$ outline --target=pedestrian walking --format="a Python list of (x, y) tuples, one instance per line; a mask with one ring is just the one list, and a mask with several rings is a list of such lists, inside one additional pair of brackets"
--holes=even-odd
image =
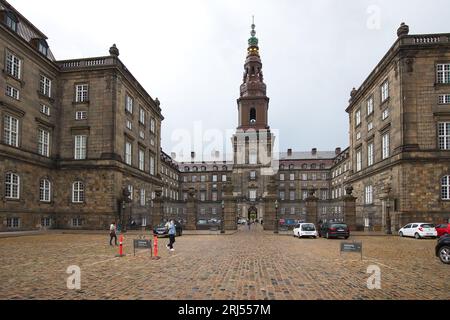
[(173, 219), (170, 221), (168, 235), (169, 233), (169, 243), (167, 246), (167, 248), (172, 252), (176, 250), (173, 247), (174, 242), (175, 244), (176, 229), (175, 222)]
[(112, 222), (110, 226), (110, 246), (112, 246), (112, 241), (114, 238), (115, 242), (115, 246), (117, 246), (117, 237), (116, 233), (117, 231), (115, 223), (116, 222)]
[(249, 219), (247, 223), (248, 225), (248, 230), (252, 229), (251, 228), (251, 220)]

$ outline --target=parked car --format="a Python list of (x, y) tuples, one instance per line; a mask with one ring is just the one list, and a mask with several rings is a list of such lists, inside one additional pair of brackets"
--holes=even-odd
[(440, 258), (441, 262), (445, 264), (450, 264), (450, 235), (447, 234), (447, 235), (440, 238), (436, 246), (436, 256)]
[(426, 238), (428, 237), (435, 238), (437, 237), (437, 232), (435, 228), (435, 225), (431, 223), (410, 223), (401, 228), (398, 233), (400, 237), (413, 237), (417, 239)]
[(437, 224), (435, 228), (437, 232), (437, 236), (440, 237), (450, 234), (450, 223), (446, 223), (442, 224)]
[(196, 224), (197, 230), (208, 230), (212, 228), (220, 228), (221, 226), (221, 221), (216, 219), (199, 219)]
[(327, 222), (323, 224), (322, 224), (321, 228), (319, 231), (319, 235), (320, 237), (324, 237), (328, 239), (333, 238), (337, 238), (342, 237), (346, 239), (350, 238), (350, 231), (347, 225), (348, 224), (342, 223), (331, 222)]
[[(166, 223), (163, 222), (156, 226), (153, 230), (154, 234), (161, 237), (166, 236), (168, 236), (168, 232), (169, 232), (168, 228), (166, 227)], [(182, 236), (183, 229), (181, 224), (177, 221), (175, 221), (176, 235), (177, 236)]]
[(294, 236), (300, 238), (304, 237), (308, 237), (317, 238), (318, 235), (316, 229), (315, 225), (311, 223), (300, 223), (295, 226), (293, 230)]
[(238, 224), (241, 225), (246, 225), (247, 223), (247, 219), (243, 218), (239, 218), (241, 219), (238, 219)]

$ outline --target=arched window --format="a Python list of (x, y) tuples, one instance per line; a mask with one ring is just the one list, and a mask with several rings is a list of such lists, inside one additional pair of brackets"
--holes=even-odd
[(289, 165), (289, 170), (294, 170), (294, 165), (292, 164)]
[(450, 176), (444, 176), (441, 181), (441, 192), (442, 200), (450, 200)]
[(316, 169), (316, 164), (311, 164), (311, 169)]
[(191, 169), (187, 166), (185, 166), (184, 170), (185, 172), (189, 172), (190, 170)]
[(5, 197), (8, 199), (19, 199), (20, 197), (20, 176), (14, 173), (7, 173), (5, 179)]
[(308, 168), (307, 164), (303, 164), (302, 167), (302, 169), (307, 169)]
[(42, 179), (41, 181), (40, 179), (40, 188), (39, 197), (41, 202), (50, 202), (51, 198), (51, 185), (50, 181), (46, 179)]
[(320, 169), (325, 169), (325, 164), (320, 164)]
[(213, 169), (214, 171), (218, 171), (218, 167), (216, 166), (214, 166)]
[(198, 172), (198, 167), (196, 166), (194, 166), (193, 169), (194, 172)]
[(223, 171), (227, 171), (227, 169), (228, 171), (227, 166), (223, 166), (222, 169)]
[(206, 167), (204, 166), (202, 166), (201, 169), (201, 171), (204, 171), (202, 172), (206, 171)]
[(250, 113), (250, 123), (256, 123), (257, 115), (256, 110), (255, 108), (251, 108)]
[(77, 181), (73, 183), (72, 194), (72, 202), (75, 203), (83, 203), (85, 199), (85, 188), (84, 183), (80, 181)]
[(284, 170), (285, 168), (286, 167), (282, 164), (281, 166), (280, 164), (280, 170)]

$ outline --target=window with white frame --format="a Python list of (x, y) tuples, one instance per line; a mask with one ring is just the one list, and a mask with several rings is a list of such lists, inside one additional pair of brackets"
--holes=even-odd
[(285, 179), (285, 175), (284, 174), (280, 174), (279, 176), (279, 180), (282, 181), (286, 180)]
[(200, 201), (204, 201), (202, 202), (206, 201), (206, 193), (205, 191), (201, 191), (200, 194)]
[(439, 123), (438, 124), (438, 139), (439, 149), (442, 150), (450, 150), (450, 122), (441, 122)]
[(22, 61), (17, 56), (10, 52), (7, 52), (6, 63), (6, 73), (18, 79), (22, 78), (21, 77), (21, 69)]
[(295, 199), (295, 191), (290, 191), (289, 197), (290, 201), (294, 201)]
[(358, 109), (355, 113), (355, 125), (357, 126), (361, 124), (361, 109)]
[(368, 162), (368, 166), (372, 166), (374, 163), (374, 143), (372, 142), (368, 144), (367, 149)]
[(139, 170), (144, 171), (145, 169), (145, 154), (144, 150), (140, 149), (139, 152)]
[(141, 189), (140, 192), (140, 204), (141, 206), (145, 206), (146, 204), (146, 191), (145, 189)]
[(51, 200), (51, 184), (49, 180), (45, 179), (41, 179), (40, 182), (40, 188), (39, 197), (41, 202), (50, 202)]
[(19, 120), (11, 116), (5, 114), (4, 119), (4, 143), (11, 146), (18, 147), (19, 145)]
[(285, 192), (284, 191), (280, 191), (279, 194), (280, 200), (283, 201), (285, 200)]
[(218, 178), (217, 175), (212, 175), (212, 182), (217, 182)]
[(20, 98), (20, 91), (14, 87), (10, 86), (11, 85), (6, 85), (6, 93), (5, 91), (6, 96), (8, 96), (16, 100), (19, 100)]
[(86, 159), (87, 151), (87, 136), (83, 135), (79, 135), (75, 136), (75, 145), (74, 156), (75, 160), (82, 160)]
[(218, 193), (215, 191), (213, 191), (212, 194), (212, 201), (217, 201), (218, 199)]
[(361, 139), (361, 132), (357, 132), (356, 135), (356, 139), (357, 141)]
[(144, 125), (145, 125), (146, 113), (145, 108), (144, 110), (141, 106), (139, 112), (139, 122)]
[(201, 175), (200, 180), (202, 182), (206, 182), (206, 176), (205, 175)]
[(388, 132), (382, 135), (382, 158), (383, 160), (388, 158), (390, 155), (390, 133)]
[(77, 110), (75, 119), (78, 121), (82, 120), (86, 120), (87, 118), (87, 111), (78, 111)]
[(295, 175), (296, 174), (292, 173), (290, 175), (290, 181), (295, 181)]
[(255, 189), (250, 189), (249, 191), (249, 195), (250, 201), (255, 201), (257, 197), (257, 190)]
[(440, 84), (450, 84), (450, 63), (446, 63), (448, 64), (437, 64), (437, 82)]
[(389, 82), (387, 79), (381, 86), (381, 101), (382, 103), (386, 101), (389, 97)]
[(140, 130), (139, 133), (139, 135), (140, 139), (145, 140), (145, 134), (144, 130)]
[(51, 97), (51, 92), (52, 82), (50, 79), (43, 75), (41, 75), (40, 78), (40, 93), (44, 95), (44, 96)]
[(369, 133), (372, 129), (373, 131), (373, 122), (369, 122), (368, 125), (368, 129), (367, 127), (368, 131)]
[(290, 209), (290, 213), (291, 215), (295, 215), (295, 207), (291, 207)]
[(44, 104), (41, 104), (40, 107), (41, 107), (40, 110), (41, 113), (47, 116), (50, 116), (51, 112), (50, 111), (50, 107)]
[(81, 227), (82, 225), (82, 219), (78, 218), (73, 218), (72, 221), (72, 226), (75, 227)]
[(386, 108), (382, 113), (382, 120), (386, 120), (389, 116), (389, 108)]
[(16, 229), (20, 227), (20, 219), (18, 218), (7, 218), (7, 228), (12, 228)]
[(151, 146), (155, 146), (155, 140), (152, 138), (150, 138), (150, 142)]
[(372, 185), (370, 185), (365, 187), (365, 204), (373, 204), (373, 189)]
[(438, 103), (441, 104), (450, 104), (450, 94), (445, 94), (443, 95), (439, 95), (438, 99)]
[(374, 109), (374, 101), (373, 97), (370, 97), (367, 101), (367, 115), (371, 115), (373, 113)]
[(133, 98), (128, 95), (126, 95), (126, 111), (132, 114), (133, 112), (133, 106), (134, 102)]
[(155, 175), (155, 157), (152, 155), (150, 155), (150, 175)]
[(85, 199), (85, 188), (84, 183), (80, 181), (77, 181), (73, 183), (72, 188), (72, 202), (75, 203), (84, 203)]
[(250, 150), (249, 157), (249, 164), (257, 164), (257, 155), (256, 151), (252, 150), (251, 152)]
[(227, 175), (222, 175), (222, 182), (227, 182)]
[(450, 200), (450, 175), (448, 176), (444, 176), (441, 180), (441, 194), (442, 200)]
[(156, 131), (156, 123), (154, 118), (151, 118), (150, 121), (150, 132), (154, 134)]
[(250, 171), (250, 178), (251, 180), (255, 180), (256, 178), (256, 171)]
[(356, 153), (356, 172), (358, 172), (362, 170), (362, 151), (360, 150), (359, 149)]
[(125, 144), (125, 163), (129, 165), (132, 165), (132, 144), (130, 142), (126, 141)]
[(80, 85), (76, 85), (76, 102), (80, 103), (82, 102), (86, 102), (89, 100), (88, 91), (88, 84), (78, 84)]
[(307, 181), (308, 179), (308, 175), (304, 173), (302, 175), (302, 179), (303, 181)]
[(130, 130), (132, 130), (132, 122), (131, 121), (127, 119), (126, 122), (126, 128)]
[(304, 190), (302, 193), (302, 197), (304, 201), (305, 200), (308, 198), (308, 191)]
[(47, 218), (49, 217), (45, 218), (42, 218), (41, 221), (41, 226), (45, 228), (46, 227), (51, 227), (51, 222), (52, 222), (51, 218)]
[(20, 198), (20, 176), (14, 173), (7, 173), (5, 177), (5, 195), (6, 199), (14, 199), (16, 200)]
[(39, 128), (38, 131), (38, 153), (43, 156), (48, 157), (49, 157), (50, 136), (50, 132), (46, 130)]
[(128, 185), (127, 187), (129, 194), (130, 201), (131, 200), (133, 200), (134, 189), (132, 185)]

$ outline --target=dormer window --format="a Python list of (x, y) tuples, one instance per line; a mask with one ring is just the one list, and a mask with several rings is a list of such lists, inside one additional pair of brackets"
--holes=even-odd
[(5, 22), (8, 28), (9, 28), (15, 32), (17, 32), (17, 26), (19, 22), (17, 17), (14, 13), (10, 11), (6, 11), (5, 16)]
[(49, 47), (46, 41), (42, 39), (43, 40), (40, 40), (38, 44), (38, 48), (39, 52), (43, 54), (45, 56), (49, 55), (48, 54), (48, 51)]

